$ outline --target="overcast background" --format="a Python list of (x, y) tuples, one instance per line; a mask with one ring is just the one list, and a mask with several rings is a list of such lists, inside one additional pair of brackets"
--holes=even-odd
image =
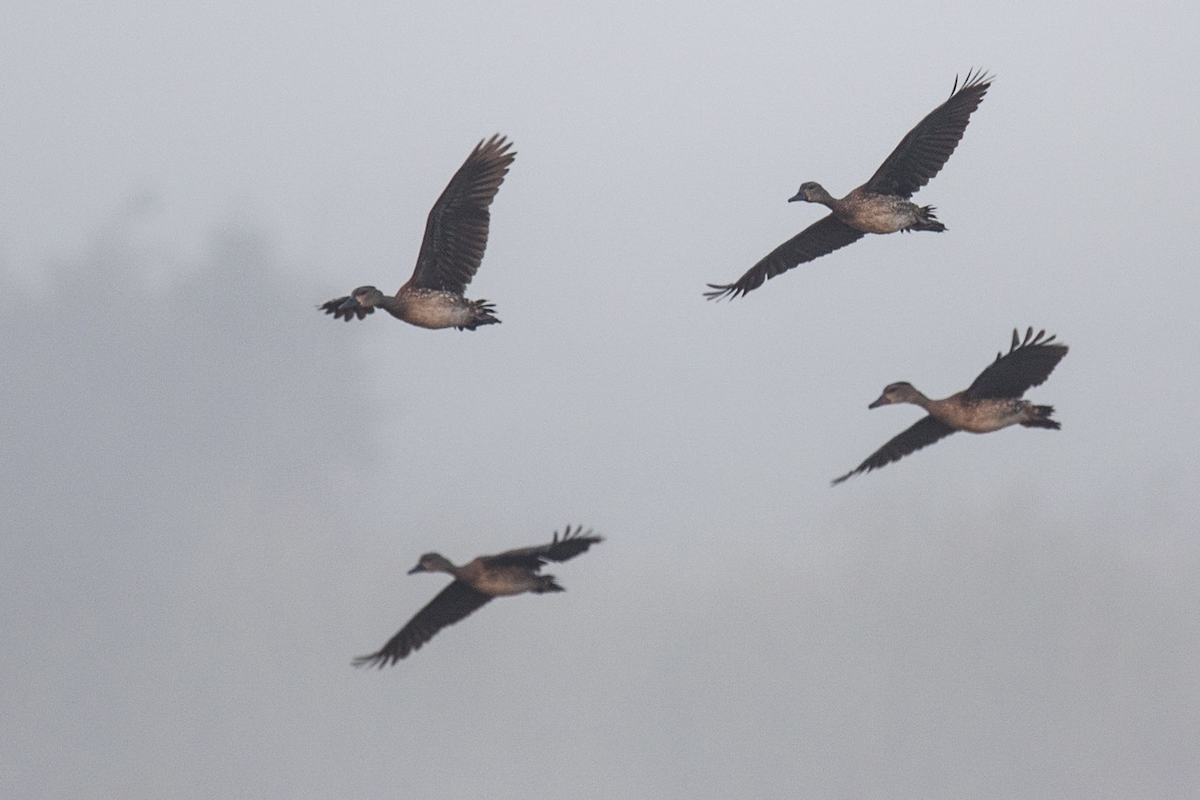
[[(0, 14), (0, 790), (2, 798), (1012, 798), (1192, 798), (1200, 785), (1200, 421), (1200, 284), (1195, 261), (1200, 110), (1196, 12), (1179, 3), (613, 3), (215, 2), (191, 5), (9, 0)], [(869, 237), (726, 304), (704, 302), (704, 283), (730, 281), (825, 210), (784, 201), (809, 179), (840, 195), (859, 184), (971, 66), (998, 76), (952, 159), (916, 199), (936, 206), (948, 233)], [(411, 273), (428, 209), (476, 142), (496, 131), (512, 136), (519, 154), (495, 202), (488, 254), (467, 296), (494, 301), (504, 324), (469, 332), (419, 330), (383, 315), (344, 325), (314, 307), (367, 282), (391, 292)], [(1072, 351), (1032, 399), (1055, 406), (1064, 428), (959, 436), (833, 489), (828, 484), (920, 416), (913, 407), (866, 409), (886, 383), (907, 379), (936, 397), (961, 389), (1027, 324), (1058, 334)], [(437, 549), (455, 561), (545, 541), (567, 522), (596, 528), (606, 543), (554, 570), (567, 593), (498, 600), (383, 672), (352, 670), (351, 657), (375, 650), (446, 583), (444, 576), (405, 576), (422, 552)]]

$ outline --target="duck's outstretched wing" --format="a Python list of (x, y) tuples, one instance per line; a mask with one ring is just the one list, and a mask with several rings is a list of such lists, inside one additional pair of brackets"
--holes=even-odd
[(479, 268), (486, 247), (490, 220), (489, 208), (516, 154), (504, 137), (497, 134), (478, 144), (455, 174), (429, 213), (424, 237), (413, 275), (408, 284), (412, 287), (447, 291), (461, 295)]
[(551, 544), (515, 549), (487, 558), (490, 564), (508, 564), (524, 566), (535, 569), (547, 561), (564, 562), (588, 550), (592, 545), (604, 541), (601, 536), (593, 534), (591, 530), (584, 532), (581, 525), (573, 530), (569, 524), (561, 536), (555, 531)]
[(953, 433), (955, 429), (931, 416), (926, 416), (910, 427), (887, 442), (853, 470), (833, 480), (831, 484), (836, 485), (857, 474), (880, 468), (941, 439)]
[(341, 318), (348, 322), (356, 316), (360, 320), (375, 311), (373, 306), (362, 306), (350, 296), (344, 296), (326, 302), (318, 307), (327, 314), (331, 314), (336, 318)]
[(704, 295), (711, 300), (727, 297), (734, 298), (747, 293), (760, 286), (768, 279), (854, 242), (863, 237), (864, 233), (844, 223), (834, 215), (830, 214), (814, 223), (769, 253), (734, 283), (722, 285), (708, 284), (711, 290)]
[(965, 391), (965, 398), (969, 400), (988, 398), (1020, 398), (1028, 389), (1044, 382), (1069, 350), (1068, 345), (1054, 342), (1054, 335), (1045, 338), (1045, 330), (1039, 331), (1035, 337), (1031, 326), (1022, 341), (1017, 329), (1014, 329), (1012, 343), (1008, 354), (998, 353), (995, 361), (984, 370)]
[(971, 115), (980, 104), (993, 79), (982, 71), (968, 73), (960, 88), (957, 78), (950, 98), (932, 111), (907, 134), (865, 185), (869, 191), (908, 198), (939, 172), (953, 152), (962, 137)]
[(377, 652), (355, 658), (352, 663), (354, 667), (371, 666), (381, 668), (393, 664), (419, 648), (433, 637), (440, 629), (461, 620), (491, 600), (492, 596), (479, 591), (456, 579), (448, 585), (423, 608)]

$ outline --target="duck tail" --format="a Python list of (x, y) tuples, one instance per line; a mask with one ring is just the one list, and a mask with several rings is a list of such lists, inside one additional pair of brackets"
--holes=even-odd
[(917, 222), (908, 229), (910, 230), (941, 232), (946, 230), (946, 226), (935, 217), (935, 206), (924, 206), (919, 208), (919, 216)]
[(542, 575), (537, 577), (537, 586), (532, 590), (536, 593), (559, 592), (565, 591), (565, 589), (556, 583), (553, 575)]
[(1034, 405), (1029, 408), (1030, 418), (1023, 420), (1020, 424), (1025, 427), (1039, 427), (1053, 429), (1057, 430), (1061, 428), (1061, 424), (1057, 421), (1050, 418), (1054, 411), (1053, 406), (1043, 405)]
[(472, 318), (462, 326), (458, 326), (459, 330), (473, 330), (482, 325), (498, 324), (502, 321), (494, 316), (495, 306), (483, 299), (470, 302), (470, 309), (472, 313)]

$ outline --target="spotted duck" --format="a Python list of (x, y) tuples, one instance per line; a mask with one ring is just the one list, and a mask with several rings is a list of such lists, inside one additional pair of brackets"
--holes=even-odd
[(353, 666), (374, 666), (379, 668), (394, 664), (419, 648), (441, 629), (464, 618), (495, 597), (529, 592), (540, 593), (564, 591), (552, 575), (539, 575), (540, 568), (548, 561), (564, 562), (584, 552), (603, 537), (568, 526), (561, 537), (555, 532), (551, 543), (507, 551), (496, 555), (478, 557), (463, 566), (456, 566), (437, 552), (424, 553), (409, 574), (424, 572), (446, 572), (455, 578), (377, 652), (355, 658)]
[(1033, 404), (1021, 398), (1025, 391), (1044, 382), (1068, 351), (1068, 345), (1054, 342), (1055, 336), (1045, 337), (1044, 329), (1035, 336), (1029, 327), (1023, 341), (1015, 328), (1010, 351), (1006, 354), (998, 353), (995, 361), (982, 372), (967, 389), (940, 400), (931, 400), (906, 381), (887, 385), (879, 398), (869, 405), (870, 410), (887, 404), (910, 403), (924, 408), (929, 414), (886, 443), (852, 471), (835, 479), (835, 485), (857, 474), (880, 468), (958, 431), (986, 433), (1016, 424), (1027, 427), (1060, 429), (1060, 423), (1052, 418), (1053, 406)]
[(387, 296), (374, 286), (357, 287), (351, 295), (330, 300), (319, 307), (325, 312), (348, 322), (353, 318), (363, 319), (378, 306), (397, 318), (417, 326), (431, 329), (450, 328), (474, 330), (479, 326), (499, 323), (493, 305), (484, 300), (468, 300), (462, 295), (479, 267), (486, 247), (490, 220), (489, 208), (516, 154), (504, 137), (497, 134), (478, 144), (452, 178), (430, 211), (413, 276), (392, 296)]
[(769, 253), (735, 282), (730, 284), (710, 284), (706, 297), (713, 299), (743, 295), (759, 287), (768, 279), (854, 242), (867, 233), (884, 234), (900, 231), (945, 231), (945, 226), (935, 218), (933, 206), (917, 206), (909, 198), (939, 172), (956, 148), (974, 111), (978, 107), (991, 84), (992, 78), (981, 72), (969, 72), (960, 87), (957, 77), (950, 98), (931, 112), (909, 132), (868, 181), (840, 199), (835, 198), (819, 184), (811, 181), (803, 183), (789, 202), (802, 201), (822, 204), (831, 209), (830, 213)]

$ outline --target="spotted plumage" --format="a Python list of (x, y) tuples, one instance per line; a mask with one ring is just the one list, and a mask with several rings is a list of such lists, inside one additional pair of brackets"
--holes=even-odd
[(1054, 342), (1055, 336), (1045, 337), (1044, 329), (1035, 336), (1029, 327), (1023, 340), (1015, 329), (1008, 354), (998, 353), (995, 361), (982, 372), (967, 389), (940, 400), (931, 400), (906, 381), (887, 385), (879, 398), (868, 406), (873, 409), (886, 404), (910, 403), (924, 408), (929, 414), (886, 443), (853, 470), (835, 479), (835, 485), (857, 474), (880, 468), (958, 431), (985, 433), (1013, 425), (1059, 429), (1060, 423), (1052, 418), (1053, 406), (1035, 404), (1021, 398), (1027, 390), (1043, 383), (1068, 351), (1068, 345)]
[(456, 578), (424, 607), (377, 652), (354, 658), (353, 666), (373, 666), (381, 668), (395, 663), (420, 647), (442, 628), (461, 620), (497, 596), (512, 595), (527, 592), (540, 593), (564, 591), (552, 575), (538, 574), (545, 563), (566, 561), (586, 551), (593, 545), (602, 541), (602, 537), (568, 525), (561, 536), (556, 532), (549, 544), (511, 550), (495, 555), (477, 557), (463, 566), (456, 566), (439, 554), (433, 552), (424, 554), (409, 574), (421, 572), (445, 572)]
[(468, 300), (462, 295), (479, 268), (486, 247), (490, 221), (489, 208), (516, 154), (503, 136), (495, 135), (479, 143), (454, 175), (429, 213), (424, 236), (413, 275), (392, 297), (373, 286), (360, 286), (349, 295), (331, 300), (319, 306), (325, 312), (348, 322), (353, 318), (362, 319), (379, 307), (399, 319), (420, 327), (435, 329), (451, 327), (470, 330), (501, 322), (494, 315), (494, 306), (483, 300)]
[(708, 299), (739, 297), (757, 288), (770, 278), (857, 241), (867, 233), (885, 234), (900, 231), (945, 231), (945, 226), (935, 218), (933, 206), (920, 206), (910, 201), (911, 196), (939, 172), (956, 148), (973, 113), (979, 106), (993, 79), (980, 71), (968, 73), (961, 86), (957, 79), (949, 99), (932, 111), (908, 133), (868, 181), (840, 199), (834, 198), (818, 182), (805, 182), (789, 202), (802, 201), (822, 204), (831, 209), (830, 213), (769, 253), (733, 284), (709, 284)]

